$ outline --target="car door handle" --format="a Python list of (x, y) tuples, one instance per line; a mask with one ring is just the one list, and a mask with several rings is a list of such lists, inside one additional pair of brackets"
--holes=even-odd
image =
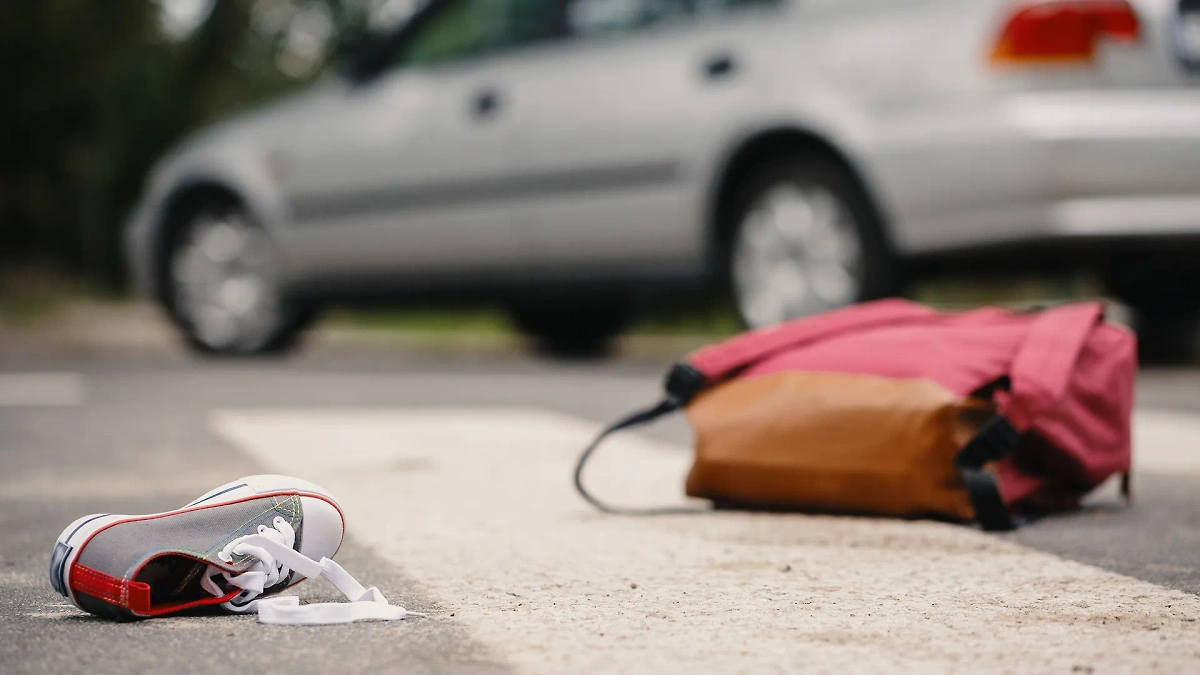
[(501, 99), (499, 94), (496, 90), (488, 88), (478, 92), (472, 99), (470, 105), (470, 112), (476, 118), (482, 120), (492, 117), (498, 112), (501, 103)]
[(738, 66), (736, 58), (731, 53), (721, 53), (711, 57), (704, 62), (702, 71), (705, 78), (711, 80), (720, 80), (729, 78), (736, 73)]

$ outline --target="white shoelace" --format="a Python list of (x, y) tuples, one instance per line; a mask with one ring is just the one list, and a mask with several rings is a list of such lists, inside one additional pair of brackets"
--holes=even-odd
[[(426, 616), (389, 603), (376, 587), (365, 588), (339, 565), (328, 557), (316, 562), (294, 550), (295, 531), (283, 517), (273, 519), (274, 529), (260, 524), (256, 534), (245, 535), (230, 542), (217, 555), (222, 561), (231, 562), (234, 555), (246, 555), (255, 560), (251, 568), (239, 574), (232, 574), (211, 564), (201, 580), (202, 588), (219, 598), (227, 594), (211, 578), (222, 576), (227, 584), (243, 590), (222, 607), (240, 613), (257, 613), (260, 623), (303, 625), (344, 623), (366, 620), (396, 620), (411, 616)], [(315, 603), (300, 606), (298, 596), (274, 596), (258, 598), (265, 588), (270, 588), (286, 578), (293, 570), (307, 578), (324, 578), (337, 588), (349, 601), (344, 603)]]

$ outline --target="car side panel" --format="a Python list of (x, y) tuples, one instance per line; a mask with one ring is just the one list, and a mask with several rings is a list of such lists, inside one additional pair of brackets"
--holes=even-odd
[[(749, 114), (764, 85), (764, 69), (749, 44), (771, 17), (761, 14), (674, 22), (621, 36), (583, 38), (533, 54), (519, 67), (520, 77), (514, 80), (514, 102), (523, 121), (523, 151), (518, 161), (531, 172), (547, 174), (581, 174), (611, 181), (611, 186), (548, 194), (531, 201), (531, 230), (539, 265), (548, 266), (645, 261), (689, 261), (700, 265), (706, 250), (704, 194), (712, 158), (726, 129), (736, 126), (738, 119)], [(705, 68), (726, 58), (730, 71), (709, 78)]]

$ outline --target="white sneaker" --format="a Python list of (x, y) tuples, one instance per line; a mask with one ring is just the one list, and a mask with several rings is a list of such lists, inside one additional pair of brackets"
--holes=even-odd
[[(258, 612), (260, 621), (272, 623), (337, 623), (366, 619), (398, 619), (407, 614), (403, 608), (389, 604), (375, 588), (365, 589), (331, 559), (339, 548), (344, 534), (344, 519), (338, 503), (328, 492), (308, 481), (280, 475), (247, 476), (214, 489), (179, 510), (147, 515), (95, 514), (76, 520), (59, 535), (50, 562), (50, 584), (82, 610), (110, 619), (125, 620), (167, 615), (205, 605), (219, 605), (232, 613)], [(322, 576), (339, 588), (352, 602), (299, 605), (297, 597), (282, 597), (277, 594), (304, 578)]]

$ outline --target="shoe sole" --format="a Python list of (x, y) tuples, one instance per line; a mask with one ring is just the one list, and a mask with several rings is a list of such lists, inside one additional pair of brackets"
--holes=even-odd
[[(59, 536), (52, 553), (49, 574), (52, 587), (80, 608), (69, 582), (69, 571), (86, 545), (95, 534), (118, 523), (154, 519), (190, 511), (217, 507), (235, 502), (272, 496), (298, 495), (301, 499), (305, 515), (305, 533), (331, 531), (332, 519), (337, 519), (339, 538), (331, 553), (325, 556), (331, 558), (340, 547), (344, 534), (344, 518), (340, 507), (335, 498), (322, 488), (311, 482), (285, 476), (265, 474), (245, 477), (215, 488), (182, 508), (166, 512), (142, 515), (114, 514), (92, 514), (79, 518), (66, 527)], [(301, 553), (314, 557), (305, 550), (327, 548), (329, 543), (307, 536), (301, 539)], [(311, 531), (307, 525), (314, 520), (316, 524)], [(291, 585), (303, 580), (299, 575)]]

